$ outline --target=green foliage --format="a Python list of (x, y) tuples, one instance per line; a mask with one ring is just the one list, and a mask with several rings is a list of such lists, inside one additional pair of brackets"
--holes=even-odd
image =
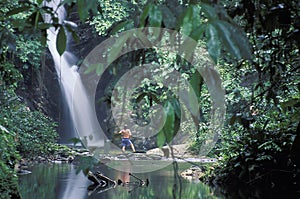
[(99, 160), (98, 160), (94, 157), (89, 156), (85, 157), (87, 156), (83, 156), (79, 158), (79, 165), (76, 171), (77, 174), (81, 172), (82, 171), (85, 175), (89, 174), (87, 173), (93, 169), (91, 168), (94, 168), (98, 163), (99, 165)]
[(20, 158), (19, 154), (16, 148), (17, 144), (15, 141), (16, 137), (16, 134), (14, 133), (9, 132), (6, 128), (1, 125), (0, 126), (0, 132), (1, 136), (0, 143), (0, 190), (1, 194), (0, 198), (17, 198), (18, 194), (18, 179), (16, 173), (14, 169), (16, 164)]
[(61, 187), (60, 181), (58, 179), (70, 173), (71, 173), (71, 169), (72, 165), (68, 164), (37, 164), (39, 165), (34, 165), (29, 168), (33, 171), (31, 174), (27, 175), (20, 176), (19, 184), (20, 188), (20, 194), (22, 198), (47, 198), (52, 199), (57, 198), (58, 192), (57, 190), (60, 184)]
[[(18, 82), (22, 79), (22, 76), (20, 72), (16, 69), (12, 63), (6, 62), (1, 62), (0, 67), (0, 91), (4, 93), (3, 98), (5, 95), (7, 93), (3, 91), (4, 87), (6, 87), (9, 89), (16, 89), (17, 87)], [(0, 99), (3, 100), (4, 100), (1, 95)]]
[[(16, 51), (16, 41), (19, 35), (23, 38), (30, 39), (34, 36), (35, 39), (40, 40), (40, 44), (46, 46), (47, 34), (46, 30), (51, 27), (60, 28), (59, 35), (57, 39), (57, 48), (60, 55), (64, 52), (66, 43), (65, 29), (72, 33), (75, 40), (79, 39), (78, 38), (72, 26), (65, 22), (60, 23), (57, 16), (57, 8), (52, 8), (44, 5), (44, 1), (9, 1), (5, 0), (0, 3), (1, 7), (0, 28), (0, 41), (1, 45), (0, 50), (0, 54), (5, 56), (6, 53), (12, 52)], [(101, 10), (97, 0), (67, 0), (61, 2), (57, 7), (68, 5), (68, 10), (70, 13), (74, 6), (77, 5), (78, 12), (80, 20), (84, 21), (92, 15), (97, 14)], [(28, 59), (28, 57), (21, 56), (21, 60)], [(46, 14), (49, 17), (45, 17)]]
[(30, 109), (22, 104), (16, 103), (18, 104), (9, 103), (8, 106), (1, 106), (2, 109), (0, 113), (1, 117), (0, 122), (6, 126), (9, 129), (17, 134), (18, 145), (18, 149), (23, 156), (27, 157), (31, 157), (39, 155), (49, 155), (52, 151), (52, 144), (56, 142), (57, 137), (57, 133), (55, 129), (56, 125), (52, 120), (41, 113), (36, 111), (35, 112), (28, 110)]
[[(220, 176), (234, 178), (234, 174), (239, 173), (238, 179), (247, 183), (257, 182), (264, 176), (269, 176), (281, 170), (291, 173), (290, 165), (300, 166), (295, 154), (300, 136), (297, 130), (299, 123), (299, 84), (299, 15), (298, 2), (294, 0), (281, 3), (277, 1), (260, 2), (248, 1), (225, 1), (226, 6), (222, 6), (216, 1), (192, 1), (188, 4), (184, 1), (127, 1), (118, 2), (110, 0), (100, 1), (100, 9), (96, 0), (91, 1), (83, 0), (66, 0), (61, 5), (69, 5), (70, 11), (77, 3), (80, 20), (84, 22), (88, 17), (101, 36), (113, 34), (136, 27), (162, 27), (179, 31), (189, 36), (201, 44), (205, 43), (208, 51), (215, 63), (219, 63), (218, 67), (223, 77), (226, 90), (228, 111), (227, 125), (212, 155), (222, 156), (224, 160), (215, 172)], [(0, 46), (1, 61), (6, 60), (10, 52), (16, 49), (15, 40), (23, 44), (22, 52), (18, 55), (23, 62), (28, 61), (33, 49), (34, 42), (24, 45), (27, 37), (18, 37), (19, 34), (37, 35), (44, 42), (46, 37), (46, 29), (53, 26), (60, 29), (57, 42), (58, 51), (61, 55), (66, 49), (66, 30), (74, 32), (68, 25), (59, 23), (54, 10), (42, 6), (42, 1), (23, 1), (19, 5), (17, 2), (3, 1), (0, 20)], [(1, 99), (0, 121), (9, 131), (18, 133), (21, 148), (27, 153), (40, 151), (47, 154), (48, 148), (39, 146), (34, 148), (27, 143), (31, 141), (35, 147), (38, 139), (42, 143), (55, 141), (53, 126), (49, 120), (40, 114), (30, 112), (13, 93), (21, 76), (8, 61), (1, 65), (1, 87), (4, 94)], [(209, 112), (208, 93), (203, 87), (203, 81), (188, 64), (174, 56), (170, 57), (162, 52), (148, 51), (136, 52), (137, 60), (131, 61), (135, 64), (156, 63), (161, 64), (161, 70), (155, 71), (167, 78), (171, 70), (177, 70), (189, 81), (196, 92), (197, 102), (190, 102), (192, 107), (197, 103), (201, 105), (200, 116), (193, 114), (193, 119), (200, 122), (198, 131), (194, 132), (192, 148), (197, 152), (205, 139), (205, 133), (209, 127), (205, 123), (209, 119), (205, 116)], [(161, 146), (172, 139), (178, 122), (178, 106), (171, 101), (177, 98), (168, 90), (161, 85), (145, 80), (141, 87), (142, 92), (132, 97), (136, 118), (147, 122), (150, 107), (155, 104), (164, 105), (167, 122), (157, 138), (158, 145)], [(118, 40), (117, 45), (109, 49), (108, 62), (115, 60), (128, 40), (132, 39), (131, 35), (126, 35)], [(189, 55), (195, 50), (186, 39), (179, 42), (183, 54)], [(103, 71), (103, 64), (92, 65), (87, 72), (95, 71), (100, 75)], [(52, 23), (46, 23), (41, 16), (47, 12), (52, 18)], [(89, 12), (95, 14), (99, 11), (101, 15), (89, 17)], [(185, 96), (186, 101), (190, 101), (189, 96)], [(145, 37), (144, 42), (152, 41)], [(155, 34), (157, 39), (160, 34)], [(251, 61), (242, 61), (246, 59)]]
[(97, 31), (100, 35), (107, 35), (111, 29), (113, 34), (117, 32), (121, 31), (125, 29), (129, 29), (133, 27), (133, 21), (128, 19), (128, 16), (134, 11), (135, 7), (135, 5), (130, 1), (121, 1), (106, 0), (102, 1), (99, 1), (101, 8), (101, 14), (94, 17), (90, 22), (90, 24), (94, 25)]
[(40, 155), (49, 154), (51, 151), (51, 145), (56, 142), (57, 136), (56, 129), (56, 124), (49, 118), (40, 112), (35, 111), (31, 111), (21, 100), (15, 93), (16, 85), (20, 78), (20, 73), (11, 65), (7, 64), (1, 66), (6, 68), (6, 70), (1, 73), (0, 86), (1, 97), (0, 100), (0, 123), (8, 129), (8, 131), (16, 133), (17, 147), (21, 154), (27, 157), (30, 157), (36, 155)]
[(27, 69), (29, 64), (31, 66), (32, 66), (36, 69), (38, 69), (40, 67), (41, 61), (41, 57), (43, 48), (39, 40), (35, 39), (24, 38), (24, 36), (19, 36), (17, 41), (16, 42), (16, 57), (18, 57), (24, 64), (23, 69)]
[[(94, 14), (98, 13), (98, 11), (102, 11), (102, 8), (99, 6), (98, 1), (99, 0), (77, 0), (77, 7), (79, 15), (81, 21), (85, 21), (89, 16), (89, 13)], [(74, 0), (70, 0), (73, 2), (74, 2)]]
[[(209, 53), (216, 63), (220, 57), (221, 48), (223, 47), (237, 59), (252, 59), (252, 54), (248, 39), (244, 33), (239, 27), (227, 14), (223, 7), (217, 4), (212, 4), (210, 5), (205, 3), (189, 4), (183, 5), (174, 0), (174, 4), (163, 3), (158, 10), (157, 5), (149, 3), (145, 8), (140, 19), (140, 27), (149, 26), (156, 27), (162, 23), (163, 23), (166, 28), (181, 30), (183, 34), (187, 35), (196, 40), (203, 39), (207, 40), (207, 47)], [(169, 18), (161, 19), (161, 13), (168, 13)], [(176, 28), (172, 25), (176, 23)], [(190, 45), (189, 48), (193, 48)]]

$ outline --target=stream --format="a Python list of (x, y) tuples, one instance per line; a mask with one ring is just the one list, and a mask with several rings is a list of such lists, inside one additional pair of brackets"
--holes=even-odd
[[(156, 171), (145, 173), (134, 174), (135, 177), (144, 180), (149, 180), (148, 186), (140, 186), (136, 185), (137, 179), (129, 175), (129, 173), (118, 171), (104, 165), (99, 165), (95, 170), (100, 171), (108, 177), (114, 180), (120, 179), (124, 182), (130, 182), (124, 185), (118, 185), (107, 190), (88, 190), (88, 187), (93, 184), (83, 173), (84, 172), (78, 170), (78, 165), (70, 164), (64, 163), (66, 164), (38, 164), (27, 168), (33, 173), (25, 175), (21, 175), (19, 178), (20, 192), (23, 199), (47, 199), (97, 199), (133, 199), (164, 199), (179, 198), (179, 183), (176, 183), (175, 194), (173, 192), (173, 188), (175, 183), (174, 173), (172, 165)], [(192, 182), (180, 177), (181, 185), (181, 199), (208, 198), (221, 198), (220, 196), (216, 196), (210, 187), (200, 182)], [(180, 171), (191, 166), (184, 163), (179, 163), (179, 169)]]

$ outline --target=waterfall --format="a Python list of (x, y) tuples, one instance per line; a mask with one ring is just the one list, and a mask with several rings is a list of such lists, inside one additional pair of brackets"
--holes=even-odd
[[(87, 147), (100, 147), (104, 145), (103, 137), (101, 134), (100, 126), (97, 119), (93, 105), (93, 99), (86, 94), (85, 88), (81, 80), (80, 75), (78, 72), (78, 66), (76, 66), (77, 60), (76, 56), (68, 49), (60, 56), (56, 47), (56, 40), (58, 32), (53, 26), (47, 30), (48, 39), (47, 37), (47, 44), (54, 61), (55, 67), (59, 80), (62, 96), (64, 103), (66, 112), (64, 113), (65, 119), (61, 125), (68, 131), (66, 132), (62, 132), (61, 138), (62, 138), (61, 142), (68, 142), (69, 139), (75, 137), (82, 139), (86, 146)], [(63, 6), (58, 7), (60, 0), (53, 0), (50, 2), (45, 2), (47, 6), (52, 7), (57, 13), (61, 25), (63, 23), (66, 17), (66, 12)], [(50, 16), (45, 16), (45, 20), (51, 20)], [(68, 42), (67, 40), (67, 47), (70, 40), (67, 33)]]

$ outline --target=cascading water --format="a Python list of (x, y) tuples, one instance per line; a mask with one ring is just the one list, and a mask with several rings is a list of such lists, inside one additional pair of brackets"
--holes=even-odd
[[(57, 51), (56, 44), (56, 40), (58, 32), (54, 27), (47, 29), (48, 39), (47, 44), (54, 61), (56, 71), (58, 75), (59, 80), (61, 89), (63, 101), (66, 102), (62, 105), (66, 105), (64, 116), (65, 116), (62, 126), (64, 127), (64, 131), (61, 136), (61, 142), (68, 142), (70, 138), (76, 137), (80, 137), (88, 148), (90, 146), (95, 146), (100, 147), (104, 145), (103, 139), (100, 133), (95, 135), (95, 131), (98, 131), (99, 127), (98, 121), (94, 116), (94, 110), (92, 104), (92, 100), (88, 97), (86, 93), (79, 74), (77, 70), (78, 68), (76, 65), (77, 59), (74, 54), (67, 50), (66, 50), (61, 57)], [(52, 7), (57, 13), (59, 20), (62, 25), (66, 17), (66, 12), (63, 6), (58, 6), (61, 0), (53, 0), (50, 2), (46, 2), (47, 6)], [(73, 99), (74, 95), (74, 92), (76, 92), (76, 100)], [(51, 20), (50, 18), (46, 16), (45, 20)], [(67, 42), (69, 42), (69, 38)]]
[[(48, 39), (47, 44), (54, 61), (60, 84), (63, 99), (65, 107), (65, 111), (64, 115), (67, 116), (63, 124), (65, 132), (62, 133), (61, 138), (62, 138), (61, 142), (68, 142), (68, 139), (75, 137), (80, 137), (85, 143), (86, 147), (97, 146), (95, 147), (100, 147), (104, 145), (104, 141), (100, 134), (95, 134), (99, 137), (92, 136), (92, 140), (90, 134), (99, 128), (98, 121), (93, 117), (94, 113), (94, 109), (92, 107), (92, 103), (87, 96), (76, 66), (77, 58), (69, 51), (65, 51), (61, 57), (57, 51), (56, 42), (58, 31), (53, 28), (49, 28), (47, 31)], [(85, 198), (86, 191), (82, 190), (79, 190), (73, 187), (87, 186), (88, 182), (87, 178), (83, 183), (80, 179), (79, 181), (80, 176), (70, 172), (68, 178), (73, 180), (68, 183), (59, 197), (63, 199), (74, 198)], [(62, 6), (58, 7), (60, 0), (53, 0), (50, 2), (45, 2), (50, 8), (51, 6), (56, 11), (61, 24), (66, 17), (65, 10)], [(75, 91), (77, 99), (73, 101), (74, 93)], [(45, 20), (51, 20), (49, 16), (45, 16)], [(79, 132), (80, 136), (75, 132)]]

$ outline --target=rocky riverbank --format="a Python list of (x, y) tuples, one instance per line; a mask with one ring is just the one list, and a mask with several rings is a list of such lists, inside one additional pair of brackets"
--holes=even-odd
[[(109, 164), (115, 161), (158, 161), (167, 164), (167, 162), (173, 162), (174, 160), (177, 162), (188, 162), (192, 164), (199, 163), (212, 163), (217, 161), (217, 159), (204, 157), (198, 157), (187, 152), (187, 145), (177, 145), (170, 147), (157, 148), (146, 151), (141, 151), (134, 153), (130, 152), (122, 153), (121, 150), (117, 151), (110, 151), (110, 153), (102, 153), (96, 150), (92, 151), (82, 147), (78, 147), (62, 145), (56, 152), (51, 155), (43, 156), (38, 156), (30, 159), (26, 158), (22, 158), (20, 162), (15, 167), (19, 175), (25, 174), (29, 174), (28, 167), (33, 164), (38, 164), (45, 163), (52, 164), (71, 163), (75, 160), (81, 157), (94, 157), (99, 160), (99, 164)], [(187, 178), (193, 177), (200, 178), (203, 172), (202, 169), (196, 169), (196, 167), (191, 167), (190, 170), (184, 171), (181, 176)]]

